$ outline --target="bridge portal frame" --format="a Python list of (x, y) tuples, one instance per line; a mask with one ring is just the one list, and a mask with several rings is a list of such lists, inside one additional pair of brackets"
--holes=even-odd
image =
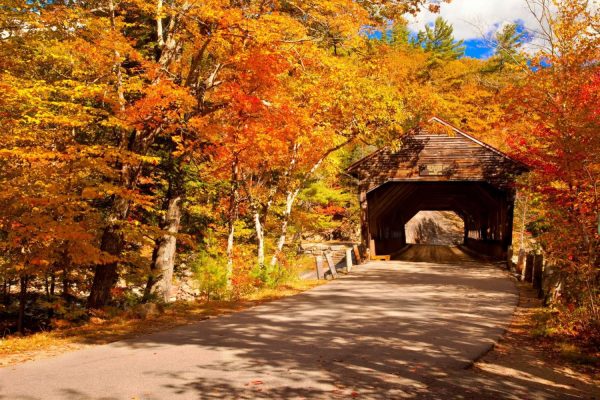
[(348, 168), (348, 173), (357, 178), (361, 216), (361, 240), (365, 248), (369, 249), (371, 256), (392, 254), (406, 245), (404, 226), (417, 212), (424, 210), (453, 210), (465, 220), (464, 242), (467, 247), (486, 255), (500, 258), (505, 257), (512, 240), (514, 206), (516, 194), (515, 181), (517, 176), (528, 171), (528, 167), (495, 148), (476, 139), (439, 118), (432, 118), (427, 125), (414, 130), (404, 137), (398, 149), (384, 147), (359, 160)]

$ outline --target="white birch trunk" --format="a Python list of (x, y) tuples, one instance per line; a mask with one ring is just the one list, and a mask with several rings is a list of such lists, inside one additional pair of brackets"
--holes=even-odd
[(263, 268), (265, 264), (264, 240), (264, 233), (258, 209), (254, 210), (254, 219), (255, 227), (257, 238), (257, 261), (260, 268)]
[(162, 15), (163, 11), (163, 0), (158, 0), (157, 3), (156, 27), (157, 29), (157, 43), (158, 45), (161, 50), (164, 45), (164, 40), (163, 25), (162, 21), (163, 17)]
[(292, 209), (296, 198), (299, 193), (300, 189), (298, 188), (293, 191), (288, 191), (286, 198), (286, 207), (284, 211), (282, 224), (280, 236), (278, 240), (276, 250), (271, 260), (271, 266), (273, 267), (277, 264), (278, 256), (282, 251), (286, 240), (288, 227)]
[(227, 245), (226, 285), (229, 290), (232, 286), (233, 264), (234, 249), (235, 227), (235, 223), (237, 219), (238, 204), (239, 198), (238, 192), (239, 176), (238, 158), (235, 154), (231, 167), (231, 176), (230, 180), (231, 186), (229, 211), (228, 220), (229, 218), (228, 225), (229, 231)]
[(229, 231), (227, 243), (227, 248), (226, 252), (227, 256), (226, 277), (226, 283), (227, 289), (231, 289), (232, 285), (233, 265), (234, 238), (235, 234), (235, 221), (231, 220), (229, 224)]

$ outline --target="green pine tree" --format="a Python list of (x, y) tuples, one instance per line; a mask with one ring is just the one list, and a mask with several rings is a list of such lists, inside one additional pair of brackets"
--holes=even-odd
[(388, 43), (395, 47), (399, 47), (409, 45), (410, 41), (410, 31), (408, 27), (407, 21), (403, 19), (398, 19), (400, 20), (395, 21), (393, 25), (388, 33)]
[(510, 24), (505, 26), (502, 30), (496, 33), (495, 42), (495, 54), (490, 58), (489, 65), (486, 71), (495, 72), (503, 70), (508, 65), (518, 65), (525, 61), (525, 58), (520, 50), (522, 42), (525, 37), (525, 33), (518, 31), (518, 24)]
[(438, 16), (433, 27), (426, 26), (424, 31), (419, 31), (415, 44), (423, 48), (426, 52), (430, 54), (429, 66), (434, 67), (449, 61), (455, 60), (464, 55), (465, 48), (462, 41), (455, 41), (453, 34), (453, 27), (446, 21), (442, 18)]

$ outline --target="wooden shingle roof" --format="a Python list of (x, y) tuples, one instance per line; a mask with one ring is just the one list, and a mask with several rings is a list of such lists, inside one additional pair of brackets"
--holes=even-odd
[(371, 190), (387, 182), (397, 181), (486, 181), (497, 187), (502, 187), (512, 184), (515, 176), (528, 171), (528, 167), (499, 150), (471, 136), (439, 118), (433, 117), (429, 123), (441, 124), (447, 133), (433, 133), (429, 130), (421, 128), (403, 138), (401, 149), (394, 151), (387, 147), (378, 150), (351, 165), (348, 169), (348, 173), (356, 177)]

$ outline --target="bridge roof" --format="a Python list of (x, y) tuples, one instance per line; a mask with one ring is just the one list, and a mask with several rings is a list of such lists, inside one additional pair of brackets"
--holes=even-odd
[(390, 181), (413, 181), (434, 182), (457, 181), (478, 181), (487, 182), (499, 188), (510, 186), (517, 175), (528, 171), (528, 167), (499, 150), (471, 136), (439, 118), (435, 117), (430, 120), (430, 128), (420, 128), (403, 138), (401, 147), (397, 150), (385, 147), (374, 152), (348, 167), (348, 172), (359, 179), (368, 191), (372, 190)]

